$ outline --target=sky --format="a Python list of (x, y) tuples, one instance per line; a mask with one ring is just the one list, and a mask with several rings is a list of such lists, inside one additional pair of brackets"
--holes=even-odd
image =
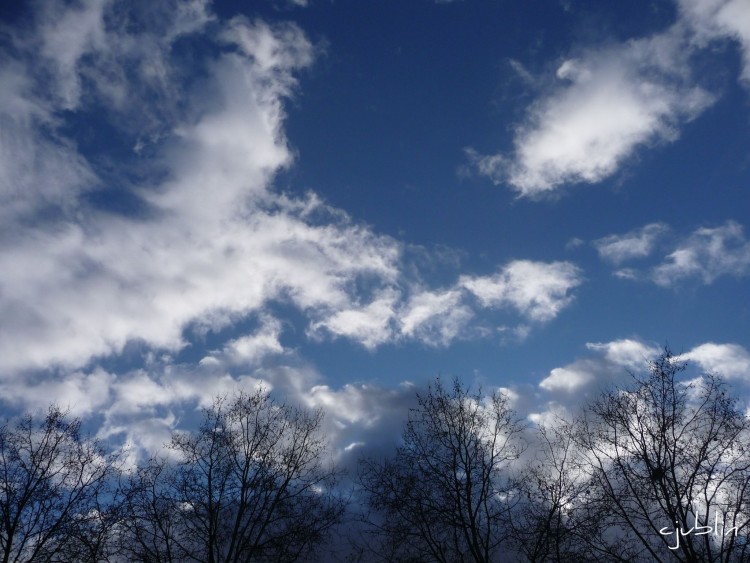
[(619, 385), (668, 345), (693, 371), (719, 373), (732, 383), (743, 406), (750, 393), (750, 5), (746, 0), (533, 0), (325, 0), (183, 1), (53, 0), (4, 4), (0, 10), (0, 413), (43, 412), (53, 400), (84, 421), (100, 439), (128, 449), (134, 459), (160, 449), (174, 429), (189, 429), (215, 396), (262, 385), (288, 403), (324, 409), (333, 454), (344, 465), (394, 443), (416, 393), (436, 375), (507, 393), (520, 415), (533, 423), (551, 412), (570, 412), (609, 385)]

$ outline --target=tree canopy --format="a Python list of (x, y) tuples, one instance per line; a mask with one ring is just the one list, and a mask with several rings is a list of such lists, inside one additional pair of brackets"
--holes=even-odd
[(750, 562), (750, 420), (722, 378), (715, 374), (685, 377), (685, 366), (667, 349), (641, 373), (631, 373), (624, 384), (606, 389), (576, 412), (523, 419), (514, 411), (508, 392), (474, 390), (456, 378), (447, 386), (439, 377), (417, 396), (417, 406), (410, 411), (397, 448), (387, 456), (361, 458), (357, 474), (347, 477), (336, 467), (323, 430), (325, 414), (277, 402), (265, 389), (216, 398), (202, 413), (201, 425), (193, 431), (174, 431), (163, 452), (128, 470), (97, 441), (81, 433), (81, 422), (53, 405), (44, 416), (28, 414), (0, 425), (0, 554), (3, 563), (136, 561), (159, 563), (195, 562), (328, 561), (334, 557), (333, 543), (352, 546), (343, 561), (468, 562), (523, 561), (538, 562), (631, 561)]

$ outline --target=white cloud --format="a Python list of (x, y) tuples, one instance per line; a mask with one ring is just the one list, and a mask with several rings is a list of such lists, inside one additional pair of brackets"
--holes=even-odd
[[(275, 72), (280, 69), (299, 68), (311, 65), (313, 58), (313, 46), (299, 27), (289, 23), (272, 26), (260, 20), (251, 25), (246, 18), (239, 16), (230, 21), (223, 35), (228, 42), (240, 46), (245, 54), (253, 59), (262, 72)], [(291, 78), (282, 72), (277, 78)]]
[(45, 413), (49, 407), (50, 402), (54, 401), (59, 407), (76, 417), (84, 417), (96, 412), (110, 402), (112, 385), (117, 377), (100, 368), (95, 368), (91, 373), (85, 373), (78, 371), (68, 374), (63, 378), (51, 380), (44, 379), (38, 380), (33, 380), (24, 379), (20, 380), (0, 381), (0, 394), (7, 403), (14, 404), (23, 404), (27, 410), (38, 413)]
[(649, 256), (654, 249), (657, 241), (669, 228), (664, 223), (653, 223), (621, 235), (609, 235), (593, 242), (601, 258), (605, 259), (615, 264), (619, 264), (625, 261)]
[[(358, 224), (314, 195), (281, 194), (272, 186), (275, 175), (294, 161), (284, 133), (284, 104), (296, 91), (295, 73), (312, 62), (315, 48), (298, 27), (234, 19), (228, 25), (216, 20), (202, 1), (153, 6), (159, 23), (133, 34), (125, 7), (112, 3), (55, 4), (37, 20), (38, 28), (15, 31), (15, 51), (0, 71), (0, 136), (0, 330), (0, 393), (9, 408), (40, 408), (52, 398), (71, 407), (76, 416), (103, 415), (99, 436), (130, 442), (136, 450), (158, 451), (175, 428), (186, 427), (217, 394), (262, 386), (279, 390), (292, 402), (330, 408), (330, 436), (341, 444), (364, 443), (370, 448), (391, 443), (414, 396), (413, 388), (391, 391), (360, 384), (333, 389), (320, 385), (320, 377), (283, 343), (285, 323), (271, 312), (276, 305), (293, 308), (308, 322), (307, 335), (346, 338), (370, 348), (389, 342), (419, 341), (438, 346), (478, 334), (468, 325), (486, 309), (501, 309), (522, 324), (511, 331), (522, 334), (558, 315), (572, 301), (572, 292), (581, 282), (580, 270), (568, 262), (510, 262), (492, 276), (463, 277), (447, 288), (429, 288), (409, 274), (402, 243)], [(74, 106), (76, 119), (91, 119), (91, 103), (124, 146), (137, 146), (139, 152), (112, 173), (87, 160), (64, 124)], [(213, 46), (210, 58), (191, 60), (203, 77), (198, 85), (186, 81), (171, 42), (197, 32)], [(200, 342), (200, 335), (257, 320), (255, 329), (230, 336), (194, 363), (179, 364), (176, 352)], [(106, 202), (109, 176), (118, 179), (141, 207), (138, 213), (115, 212), (81, 196), (93, 192)], [(137, 343), (144, 356), (135, 368), (113, 369), (128, 343)], [(83, 36), (72, 37), (80, 10), (87, 10)], [(36, 52), (41, 44), (61, 44), (60, 54)], [(51, 70), (40, 76), (33, 66), (42, 57)]]
[(336, 389), (325, 385), (314, 385), (302, 391), (298, 396), (302, 404), (309, 408), (322, 408), (326, 414), (325, 423), (325, 434), (334, 446), (334, 450), (339, 466), (356, 474), (358, 459), (364, 456), (382, 457), (396, 446), (403, 429), (410, 408), (415, 406), (417, 389), (413, 385), (405, 383), (396, 388), (387, 388), (376, 385), (361, 383), (350, 383)]
[(539, 322), (545, 322), (557, 316), (562, 309), (571, 303), (573, 297), (568, 293), (583, 282), (580, 270), (570, 262), (560, 262), (546, 263), (518, 260), (510, 263), (494, 276), (472, 277), (466, 276), (461, 278), (459, 284), (475, 295), (484, 307), (501, 307), (510, 306), (531, 320)]
[(738, 41), (741, 45), (743, 56), (743, 67), (742, 78), (745, 82), (750, 81), (750, 4), (745, 0), (678, 0), (678, 4), (684, 19), (690, 23), (696, 34), (695, 41), (699, 43), (719, 39), (728, 38)]
[(591, 350), (603, 353), (605, 358), (612, 363), (623, 366), (633, 370), (641, 368), (660, 353), (660, 349), (637, 340), (631, 339), (622, 339), (605, 343), (587, 343), (586, 347)]
[(648, 363), (660, 353), (659, 348), (634, 338), (627, 338), (601, 343), (587, 343), (586, 348), (596, 354), (592, 357), (578, 359), (564, 366), (553, 368), (550, 372), (539, 384), (540, 388), (552, 395), (553, 401), (573, 410), (579, 405), (581, 398), (614, 382), (621, 382), (629, 372), (639, 372), (648, 368)]
[[(539, 382), (539, 388), (545, 392), (538, 399), (574, 412), (580, 407), (582, 398), (595, 396), (600, 390), (613, 387), (626, 388), (632, 383), (629, 374), (646, 374), (651, 362), (662, 354), (662, 348), (635, 338), (626, 338), (608, 342), (587, 343), (586, 347), (594, 355), (577, 359), (566, 365), (554, 368)], [(685, 353), (674, 357), (674, 362), (687, 362), (689, 369), (681, 379), (684, 383), (691, 382), (701, 384), (703, 378), (690, 367), (696, 365), (703, 371), (743, 383), (750, 382), (750, 352), (739, 344), (720, 344), (709, 342), (698, 345)], [(532, 405), (530, 410), (538, 409), (538, 405)]]
[(282, 323), (278, 320), (267, 315), (261, 318), (261, 325), (257, 331), (229, 341), (224, 347), (223, 352), (233, 364), (258, 365), (265, 357), (282, 354), (285, 350), (280, 341), (280, 336), (282, 329)]
[(394, 305), (399, 296), (395, 290), (390, 289), (382, 292), (369, 303), (359, 308), (351, 308), (335, 312), (323, 320), (312, 324), (311, 333), (319, 333), (324, 330), (333, 335), (348, 337), (357, 341), (369, 349), (373, 349), (379, 345), (391, 341), (393, 337), (392, 320), (395, 316)]
[(306, 403), (310, 408), (323, 407), (331, 418), (343, 425), (358, 423), (368, 427), (377, 423), (382, 415), (382, 403), (388, 403), (382, 399), (396, 392), (363, 384), (348, 384), (337, 390), (333, 389), (326, 385), (317, 385), (312, 387), (306, 397)]
[(750, 382), (750, 353), (742, 346), (735, 344), (726, 344), (704, 343), (675, 358), (676, 361), (689, 361), (697, 363), (704, 371), (730, 379), (742, 379)]
[[(75, 203), (75, 190), (61, 189), (77, 208), (68, 218), (45, 229), (32, 221), (0, 240), (0, 267), (3, 272), (0, 310), (7, 321), (0, 329), (0, 363), (5, 370), (45, 368), (51, 365), (82, 366), (94, 356), (116, 353), (130, 340), (138, 339), (152, 346), (178, 350), (183, 344), (182, 329), (189, 323), (221, 326), (232, 319), (261, 309), (269, 299), (286, 299), (317, 316), (331, 315), (353, 305), (352, 283), (360, 276), (371, 276), (380, 283), (390, 283), (398, 274), (399, 244), (386, 237), (380, 237), (336, 214), (319, 226), (307, 217), (314, 212), (325, 217), (326, 207), (313, 196), (295, 201), (268, 191), (273, 174), (292, 160), (281, 127), (284, 116), (282, 102), (294, 85), (291, 71), (310, 62), (310, 45), (296, 27), (247, 24), (235, 19), (224, 39), (241, 41), (245, 53), (228, 52), (207, 67), (214, 95), (210, 110), (177, 129), (177, 135), (166, 143), (162, 162), (168, 174), (157, 189), (139, 190), (151, 211), (145, 219), (117, 216)], [(45, 176), (65, 179), (64, 166), (84, 160), (71, 149), (73, 157), (45, 158), (45, 163), (62, 163)], [(71, 175), (81, 181), (89, 176), (76, 170)], [(247, 52), (257, 46), (259, 53)]]
[(613, 275), (621, 279), (634, 280), (638, 280), (640, 276), (639, 275), (638, 271), (632, 268), (622, 268), (615, 271)]
[(523, 82), (529, 85), (534, 86), (539, 82), (524, 66), (520, 61), (513, 59), (509, 59), (508, 63), (514, 71), (519, 77)]
[(456, 288), (440, 292), (423, 291), (415, 294), (405, 307), (400, 319), (401, 330), (404, 335), (414, 337), (433, 345), (447, 344), (456, 338), (473, 315), (472, 310), (466, 305), (462, 303), (464, 295)]
[(81, 93), (81, 77), (77, 68), (80, 58), (91, 51), (106, 48), (104, 21), (104, 11), (110, 2), (97, 0), (82, 0), (69, 5), (54, 1), (43, 4), (43, 11), (39, 14), (40, 18), (39, 27), (41, 43), (41, 53), (52, 65), (51, 69), (57, 82), (56, 93), (59, 97), (62, 108), (73, 109), (78, 106)]
[(582, 387), (587, 385), (594, 380), (595, 375), (579, 366), (574, 367), (565, 367), (555, 368), (551, 370), (549, 375), (539, 383), (540, 388), (549, 391), (563, 391), (571, 393)]
[(168, 28), (165, 35), (168, 42), (172, 42), (176, 38), (191, 34), (202, 30), (206, 25), (215, 20), (215, 17), (209, 8), (210, 0), (181, 0), (170, 6), (169, 3), (165, 3), (165, 10), (169, 10), (171, 18), (168, 23)]
[(699, 228), (667, 256), (665, 262), (653, 269), (651, 276), (654, 282), (663, 286), (670, 286), (686, 278), (698, 277), (706, 284), (710, 284), (717, 278), (724, 275), (745, 276), (750, 270), (750, 242), (746, 241), (741, 225), (733, 221), (729, 221), (722, 226), (714, 228)]
[[(742, 225), (731, 220), (718, 227), (700, 227), (689, 235), (670, 242), (671, 249), (655, 266), (639, 268), (630, 267), (617, 269), (613, 274), (621, 279), (640, 280), (650, 280), (663, 287), (673, 286), (687, 279), (697, 279), (706, 284), (711, 284), (719, 277), (728, 275), (743, 276), (750, 274), (750, 244), (745, 237)], [(652, 255), (659, 242), (670, 229), (666, 224), (654, 223), (632, 231), (623, 235), (611, 235), (592, 242), (602, 258), (616, 265), (629, 260), (646, 258)], [(658, 246), (666, 246), (666, 242)]]
[(579, 57), (564, 61), (557, 69), (557, 84), (529, 107), (526, 120), (516, 128), (513, 153), (482, 156), (471, 150), (469, 156), (481, 174), (489, 176), (497, 183), (506, 182), (522, 196), (537, 197), (571, 183), (596, 183), (614, 174), (638, 147), (673, 140), (677, 137), (679, 125), (694, 118), (713, 102), (713, 96), (691, 81), (688, 60), (690, 49), (682, 24), (678, 23), (665, 32), (596, 50), (591, 49)]
[(75, 211), (76, 199), (79, 194), (92, 188), (97, 179), (85, 160), (78, 155), (73, 143), (54, 133), (55, 119), (48, 102), (38, 99), (33, 95), (34, 83), (22, 65), (16, 61), (3, 61), (0, 70), (0, 233), (13, 231), (17, 222), (26, 220), (44, 210), (55, 210), (62, 215), (68, 215)]
[[(468, 329), (468, 325), (484, 309), (509, 309), (528, 322), (541, 323), (552, 320), (573, 301), (572, 291), (583, 282), (580, 270), (569, 262), (548, 263), (517, 260), (504, 265), (497, 274), (486, 276), (461, 276), (453, 286), (440, 290), (427, 289), (420, 286), (393, 288), (378, 293), (371, 302), (335, 312), (312, 324), (311, 334), (325, 333), (352, 338), (371, 349), (383, 343), (402, 340), (417, 340), (433, 346), (445, 346), (457, 339), (470, 338), (489, 331)], [(514, 327), (496, 326), (497, 331), (512, 333), (522, 341), (532, 328), (527, 323)]]
[[(541, 393), (526, 392), (527, 397), (532, 397), (526, 409), (533, 423), (553, 418), (555, 413), (579, 413), (582, 402), (597, 397), (602, 390), (627, 389), (634, 384), (630, 374), (645, 376), (648, 372), (650, 362), (659, 357), (663, 351), (660, 347), (636, 338), (625, 338), (612, 341), (585, 344), (591, 355), (579, 358), (565, 365), (551, 369), (539, 382), (538, 387)], [(693, 369), (696, 364), (701, 370), (715, 374), (742, 384), (750, 382), (750, 352), (738, 344), (718, 344), (709, 342), (696, 346), (691, 350), (673, 358), (677, 362), (688, 362), (688, 371), (680, 375), (680, 381), (685, 384), (692, 383), (698, 390), (705, 380)]]

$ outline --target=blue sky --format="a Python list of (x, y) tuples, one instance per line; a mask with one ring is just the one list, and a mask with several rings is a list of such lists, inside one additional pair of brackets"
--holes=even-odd
[(0, 402), (5, 414), (44, 408), (53, 399), (85, 419), (100, 437), (142, 452), (158, 449), (173, 429), (191, 427), (196, 410), (220, 393), (263, 384), (290, 402), (325, 408), (334, 452), (344, 461), (394, 439), (416, 389), (438, 374), (508, 391), (520, 413), (533, 421), (551, 410), (572, 409), (604, 385), (617, 383), (668, 344), (698, 371), (722, 373), (744, 397), (750, 387), (750, 242), (747, 234), (750, 203), (750, 4), (741, 0), (666, 0), (646, 2), (471, 0), (182, 2), (91, 1), (26, 3), (2, 8), (0, 88)]

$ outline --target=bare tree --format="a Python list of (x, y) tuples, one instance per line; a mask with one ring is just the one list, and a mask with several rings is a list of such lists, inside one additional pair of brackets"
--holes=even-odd
[(496, 392), (484, 397), (480, 392), (473, 394), (456, 379), (450, 389), (446, 389), (439, 378), (424, 396), (418, 395), (418, 407), (412, 411), (403, 434), (403, 443), (393, 458), (385, 461), (362, 460), (359, 479), (372, 511), (369, 518), (377, 542), (374, 548), (381, 558), (401, 561), (486, 562), (495, 560), (504, 545), (511, 490), (507, 466), (520, 455), (522, 445), (519, 439), (522, 427), (509, 407), (507, 396)]
[(345, 505), (335, 490), (336, 472), (325, 464), (325, 442), (321, 434), (322, 411), (311, 413), (275, 402), (264, 390), (251, 395), (241, 393), (231, 400), (217, 399), (211, 408), (205, 410), (202, 425), (196, 433), (174, 433), (170, 447), (179, 460), (175, 463), (152, 461), (133, 477), (125, 495), (132, 514), (124, 526), (123, 549), (131, 561), (198, 561), (212, 563), (250, 561), (294, 561), (314, 550), (322, 541), (331, 527), (340, 521)]
[(551, 421), (539, 424), (533, 436), (532, 456), (526, 462), (520, 473), (517, 486), (521, 497), (510, 516), (513, 541), (518, 554), (533, 563), (550, 562), (579, 562), (596, 560), (597, 556), (588, 546), (588, 539), (598, 533), (599, 515), (594, 511), (581, 509), (586, 503), (590, 486), (584, 470), (585, 456), (574, 441), (574, 425), (560, 416), (554, 416)]
[(122, 507), (125, 515), (120, 524), (119, 535), (120, 551), (131, 560), (155, 563), (170, 563), (179, 560), (180, 551), (179, 538), (179, 502), (173, 495), (170, 486), (170, 467), (164, 459), (152, 458), (127, 477), (127, 481), (123, 488)]
[(580, 509), (593, 511), (600, 516), (600, 533), (589, 538), (589, 547), (610, 559), (623, 560), (707, 562), (746, 561), (750, 558), (748, 541), (750, 505), (750, 425), (719, 377), (709, 374), (692, 381), (686, 381), (679, 376), (685, 367), (667, 349), (651, 366), (647, 377), (633, 375), (632, 385), (625, 389), (615, 389), (602, 395), (582, 417), (577, 439), (588, 455), (587, 477), (590, 484), (590, 495)]
[(41, 421), (28, 414), (12, 423), (8, 421), (0, 427), (0, 554), (3, 563), (27, 561), (42, 562), (69, 561), (99, 561), (105, 559), (108, 536), (114, 521), (111, 517), (109, 501), (113, 492), (108, 488), (114, 479), (115, 467), (96, 442), (82, 438), (80, 434), (80, 420), (68, 418), (59, 408), (52, 406)]

